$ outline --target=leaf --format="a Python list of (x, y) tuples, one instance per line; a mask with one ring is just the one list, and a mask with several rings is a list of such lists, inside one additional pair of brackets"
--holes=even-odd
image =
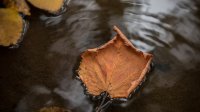
[(46, 10), (47, 11), (51, 13), (56, 13), (61, 9), (64, 4), (64, 1), (66, 0), (26, 0), (29, 2), (34, 6), (40, 9)]
[(3, 2), (7, 8), (10, 8), (18, 11), (19, 12), (23, 13), (25, 15), (30, 15), (30, 9), (25, 0), (3, 0)]
[(23, 21), (22, 17), (18, 14), (18, 12), (12, 9), (5, 8), (1, 8), (0, 11), (0, 45), (4, 46), (8, 46), (17, 44), (17, 43), (21, 37), (23, 30)]
[(129, 94), (140, 84), (144, 77), (146, 73), (149, 69), (152, 58), (152, 54), (144, 53), (135, 48), (131, 43), (124, 35), (115, 25), (114, 29), (117, 33), (117, 35), (111, 40), (99, 48), (89, 49), (86, 51), (81, 55), (82, 59), (78, 71), (79, 76), (85, 85), (89, 93), (95, 96), (99, 95), (103, 92), (107, 92), (111, 98), (128, 98)]
[(45, 107), (41, 109), (40, 108), (39, 112), (70, 112), (72, 111), (68, 110), (58, 107)]

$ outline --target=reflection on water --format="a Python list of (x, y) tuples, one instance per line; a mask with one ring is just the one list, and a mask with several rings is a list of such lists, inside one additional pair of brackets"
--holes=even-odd
[(90, 112), (94, 111), (93, 105), (90, 99), (84, 93), (83, 88), (78, 81), (73, 78), (74, 73), (73, 68), (76, 67), (77, 60), (82, 52), (87, 49), (96, 47), (110, 40), (114, 33), (112, 29), (113, 24), (119, 26), (125, 34), (135, 46), (145, 52), (150, 52), (154, 54), (154, 59), (155, 69), (148, 77), (146, 82), (142, 88), (126, 103), (120, 104), (113, 104), (106, 112), (148, 112), (199, 112), (200, 96), (199, 76), (200, 58), (200, 27), (199, 9), (200, 3), (196, 0), (108, 0), (72, 0), (68, 7), (68, 11), (62, 15), (54, 17), (33, 10), (30, 20), (30, 27), (20, 48), (13, 50), (9, 50), (0, 48), (0, 84), (1, 94), (0, 111), (5, 112), (15, 111), (18, 112), (30, 112), (35, 111), (45, 106), (61, 106), (76, 112)]

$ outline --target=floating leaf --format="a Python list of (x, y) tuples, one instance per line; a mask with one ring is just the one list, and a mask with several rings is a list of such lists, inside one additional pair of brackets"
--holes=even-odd
[(146, 72), (149, 70), (151, 61), (152, 59), (152, 55), (147, 53), (144, 53), (135, 48), (131, 43), (117, 27), (115, 25), (114, 29), (117, 33), (117, 35), (111, 40), (107, 43), (100, 47), (99, 48), (89, 49), (86, 51), (81, 55), (82, 59), (82, 60), (79, 67), (78, 73), (81, 80), (82, 80), (86, 87), (89, 93), (95, 96), (99, 95), (103, 92), (107, 92), (111, 98), (127, 98), (130, 94), (141, 82), (145, 76)]
[(70, 112), (72, 111), (68, 110), (58, 107), (45, 107), (41, 109), (40, 108), (39, 112)]
[(5, 46), (16, 45), (19, 40), (21, 37), (23, 30), (23, 21), (22, 17), (18, 14), (18, 12), (12, 9), (8, 9), (2, 8), (0, 10), (0, 45)]
[(59, 10), (63, 7), (64, 3), (65, 0), (26, 0), (28, 1), (34, 6), (40, 9), (46, 10), (47, 11), (51, 13), (55, 13), (59, 12)]
[(26, 2), (25, 0), (3, 0), (3, 2), (7, 8), (9, 8), (17, 10), (19, 12), (23, 13), (25, 15), (30, 15), (30, 11), (29, 7)]

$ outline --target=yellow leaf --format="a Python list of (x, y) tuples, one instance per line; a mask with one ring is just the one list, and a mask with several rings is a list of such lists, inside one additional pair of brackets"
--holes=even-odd
[(17, 43), (21, 37), (23, 30), (23, 20), (21, 16), (20, 16), (16, 10), (4, 8), (1, 8), (0, 11), (0, 45), (4, 46), (8, 46), (17, 44)]
[(59, 12), (59, 11), (62, 7), (64, 5), (64, 1), (66, 0), (26, 0), (28, 1), (34, 6), (40, 9), (46, 10), (47, 11), (51, 13), (55, 13)]
[(3, 2), (6, 6), (7, 8), (11, 8), (17, 10), (17, 11), (22, 13), (26, 15), (30, 15), (30, 9), (25, 0), (3, 0)]

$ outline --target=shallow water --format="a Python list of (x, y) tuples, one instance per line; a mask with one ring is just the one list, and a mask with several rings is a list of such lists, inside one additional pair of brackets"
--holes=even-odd
[(30, 112), (35, 111), (42, 107), (54, 105), (64, 107), (76, 112), (94, 112), (94, 106), (90, 99), (86, 96), (80, 82), (74, 79), (74, 69), (81, 52), (89, 48), (98, 47), (112, 38), (115, 34), (112, 29), (113, 25), (118, 25), (136, 47), (144, 51), (153, 53), (154, 57), (154, 70), (150, 73), (142, 87), (128, 102), (121, 104), (114, 104), (109, 107), (106, 112), (199, 112), (200, 98), (200, 7), (198, 0), (109, 0), (71, 0), (66, 12), (59, 16), (54, 17), (35, 9), (32, 10), (32, 16), (28, 18), (29, 24), (29, 28), (19, 48), (15, 49), (10, 49), (0, 48), (0, 100), (0, 112)]

